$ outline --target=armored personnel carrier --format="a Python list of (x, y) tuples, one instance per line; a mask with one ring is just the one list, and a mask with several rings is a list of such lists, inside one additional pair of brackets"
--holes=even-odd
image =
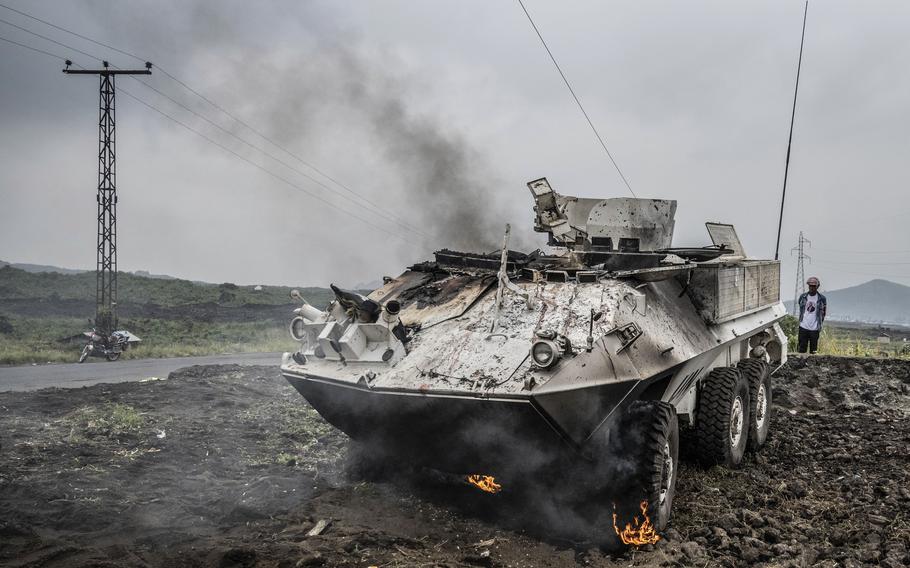
[(423, 464), (444, 472), (491, 475), (503, 485), (568, 475), (590, 489), (583, 502), (599, 503), (592, 495), (618, 495), (634, 509), (619, 516), (644, 515), (625, 527), (638, 535), (666, 528), (675, 491), (680, 430), (691, 431), (693, 451), (702, 462), (737, 467), (747, 449), (760, 449), (770, 430), (771, 373), (785, 363), (787, 340), (778, 324), (786, 312), (779, 299), (779, 262), (748, 259), (732, 225), (707, 223), (712, 246), (672, 248), (676, 201), (632, 198), (590, 199), (559, 195), (544, 178), (528, 183), (534, 201), (535, 231), (548, 234), (549, 252), (520, 253), (508, 250), (508, 227), (499, 253), (483, 254), (440, 250), (433, 261), (418, 263), (366, 296), (334, 287), (335, 299), (324, 311), (301, 301), (289, 329), (301, 348), (282, 357), (281, 373), (327, 421), (364, 445), (382, 449), (396, 463)]

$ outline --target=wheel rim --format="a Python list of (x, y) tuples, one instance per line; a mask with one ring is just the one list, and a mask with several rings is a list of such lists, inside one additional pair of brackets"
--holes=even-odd
[(663, 506), (669, 494), (670, 489), (672, 486), (674, 471), (674, 462), (669, 443), (668, 442), (664, 444), (663, 453), (663, 465), (661, 475), (659, 498), (659, 504)]
[(756, 423), (758, 430), (763, 427), (766, 420), (767, 403), (766, 392), (764, 382), (759, 387), (756, 404)]
[(733, 447), (737, 447), (742, 437), (743, 419), (743, 404), (740, 397), (736, 397), (733, 403), (730, 418), (730, 442)]

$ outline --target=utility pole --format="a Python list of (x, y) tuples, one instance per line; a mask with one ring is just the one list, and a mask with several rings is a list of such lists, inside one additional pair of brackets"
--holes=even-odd
[(806, 258), (811, 264), (811, 257), (805, 254), (806, 245), (811, 246), (811, 241), (805, 238), (802, 231), (799, 234), (798, 246), (791, 249), (791, 254), (796, 251), (798, 259), (793, 307), (793, 315), (798, 317), (799, 309), (798, 302), (800, 295), (806, 291), (804, 265)]
[(98, 75), (100, 80), (98, 177), (97, 198), (96, 296), (95, 328), (108, 337), (118, 324), (116, 313), (117, 295), (116, 191), (115, 173), (115, 75), (150, 75), (152, 64), (147, 62), (144, 70), (128, 70), (110, 69), (108, 61), (103, 61), (103, 69), (70, 69), (71, 61), (67, 60), (63, 73), (81, 75)]

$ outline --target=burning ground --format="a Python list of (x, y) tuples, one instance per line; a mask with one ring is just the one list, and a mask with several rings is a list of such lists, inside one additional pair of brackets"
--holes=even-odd
[(275, 368), (196, 367), (183, 370), (162, 381), (0, 395), (0, 564), (15, 566), (681, 566), (903, 566), (910, 562), (910, 472), (906, 466), (910, 437), (910, 362), (822, 357), (795, 361), (774, 379), (776, 406), (769, 445), (736, 472), (682, 462), (672, 525), (658, 544), (612, 556), (576, 539), (553, 537), (535, 512), (547, 497), (503, 484), (500, 492), (490, 493), (426, 473), (393, 472), (382, 482), (363, 481), (357, 474), (362, 464), (345, 437), (326, 424), (282, 379)]

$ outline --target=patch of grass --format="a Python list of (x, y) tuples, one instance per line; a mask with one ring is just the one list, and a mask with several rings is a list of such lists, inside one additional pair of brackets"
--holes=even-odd
[(70, 440), (80, 437), (92, 438), (99, 436), (111, 438), (119, 438), (140, 433), (146, 425), (146, 421), (142, 414), (130, 405), (118, 403), (109, 403), (99, 406), (88, 406), (77, 409), (65, 420), (71, 422)]
[[(819, 340), (819, 347), (818, 354), (825, 355), (859, 357), (881, 357), (905, 359), (910, 359), (910, 346), (903, 342), (883, 343), (877, 342), (874, 336), (869, 330), (842, 328), (826, 323), (822, 330)], [(781, 326), (788, 338), (788, 348), (790, 353), (797, 353), (798, 329), (798, 321), (794, 316), (788, 315), (781, 321)]]
[(237, 414), (237, 421), (253, 424), (268, 423), (273, 426), (257, 442), (255, 448), (242, 454), (245, 464), (252, 466), (260, 466), (277, 464), (297, 467), (309, 471), (316, 471), (334, 461), (345, 452), (346, 437), (329, 424), (313, 409), (305, 404), (299, 404), (296, 392), (289, 395), (294, 403), (279, 400), (256, 405)]

